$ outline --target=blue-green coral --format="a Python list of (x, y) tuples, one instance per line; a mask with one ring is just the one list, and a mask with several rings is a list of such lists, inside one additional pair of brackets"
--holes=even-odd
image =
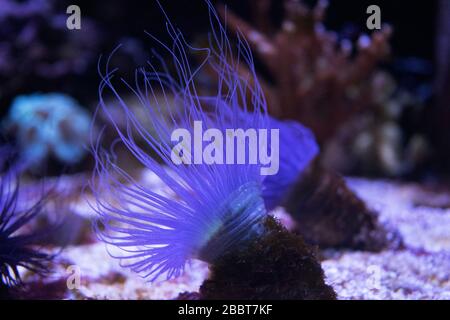
[(88, 113), (79, 105), (77, 101), (67, 95), (56, 93), (52, 93), (44, 94), (37, 93), (29, 95), (22, 95), (15, 98), (11, 106), (5, 125), (7, 131), (14, 134), (19, 147), (21, 151), (21, 155), (24, 161), (32, 167), (36, 167), (42, 164), (51, 156), (65, 164), (76, 164), (83, 158), (86, 152), (85, 146), (89, 137), (90, 123), (91, 119)]

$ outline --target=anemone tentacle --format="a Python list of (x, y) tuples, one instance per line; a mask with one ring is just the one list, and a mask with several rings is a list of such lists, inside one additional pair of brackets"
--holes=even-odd
[[(10, 287), (20, 285), (22, 281), (19, 271), (19, 266), (38, 274), (46, 274), (48, 271), (48, 262), (53, 259), (54, 255), (41, 251), (33, 246), (38, 245), (39, 240), (45, 233), (40, 230), (29, 232), (23, 232), (22, 229), (30, 223), (41, 211), (47, 198), (43, 197), (33, 205), (26, 207), (18, 205), (19, 192), (18, 175), (20, 170), (18, 166), (12, 166), (5, 171), (0, 177), (0, 277), (0, 287)], [(10, 150), (3, 147), (0, 151), (0, 170), (4, 169), (5, 164)]]

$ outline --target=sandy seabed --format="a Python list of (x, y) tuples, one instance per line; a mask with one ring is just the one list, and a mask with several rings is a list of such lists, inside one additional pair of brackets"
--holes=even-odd
[[(450, 299), (450, 194), (426, 191), (416, 184), (398, 184), (386, 181), (347, 178), (348, 184), (371, 207), (379, 211), (382, 222), (399, 231), (405, 241), (405, 248), (401, 250), (387, 250), (377, 253), (357, 251), (325, 250), (322, 265), (326, 275), (326, 282), (334, 287), (339, 299)], [(49, 297), (65, 299), (174, 299), (183, 291), (196, 291), (208, 274), (207, 264), (193, 260), (181, 277), (166, 282), (149, 283), (138, 276), (119, 266), (118, 261), (110, 257), (103, 243), (92, 244), (68, 247), (60, 254), (53, 273), (48, 277), (41, 279), (31, 274), (25, 274), (25, 285), (45, 291), (55, 290)], [(277, 214), (283, 221), (283, 213), (279, 209)]]

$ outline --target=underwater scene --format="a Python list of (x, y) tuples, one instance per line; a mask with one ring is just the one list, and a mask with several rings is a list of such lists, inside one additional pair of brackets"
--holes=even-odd
[(0, 0), (0, 300), (450, 300), (450, 0), (415, 1), (259, 0), (128, 1)]

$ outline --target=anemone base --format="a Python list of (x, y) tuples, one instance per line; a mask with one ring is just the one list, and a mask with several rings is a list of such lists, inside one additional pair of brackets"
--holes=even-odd
[(200, 299), (306, 299), (310, 300), (317, 299), (335, 299), (336, 295), (332, 288), (325, 284), (323, 271), (320, 264), (315, 256), (314, 250), (304, 242), (300, 236), (291, 233), (283, 227), (272, 217), (267, 217), (264, 223), (266, 231), (262, 237), (250, 243), (248, 247), (237, 252), (230, 252), (219, 259), (211, 268), (211, 275), (200, 287)]

